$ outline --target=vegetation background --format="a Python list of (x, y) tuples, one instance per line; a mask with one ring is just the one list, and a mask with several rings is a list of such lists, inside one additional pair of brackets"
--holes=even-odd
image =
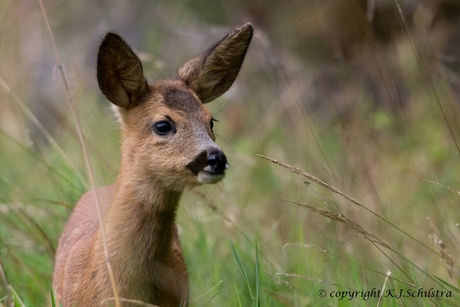
[[(119, 164), (119, 134), (114, 116), (96, 84), (94, 61), (99, 40), (109, 29), (119, 32), (138, 53), (150, 80), (167, 77), (186, 60), (197, 55), (236, 26), (251, 21), (255, 28), (255, 36), (239, 77), (230, 91), (209, 105), (219, 122), (214, 130), (232, 165), (223, 183), (186, 192), (177, 218), (190, 277), (192, 306), (460, 306), (458, 271), (460, 244), (459, 176), (460, 164), (460, 80), (460, 3), (455, 0), (307, 0), (235, 0), (231, 1), (189, 0), (166, 1), (44, 0), (43, 3), (71, 91), (64, 86), (39, 0), (1, 0), (0, 5), (0, 306), (44, 306), (50, 292), (54, 253), (63, 226), (75, 202), (90, 186), (68, 94), (75, 102), (98, 185), (113, 184)], [(366, 290), (384, 288), (396, 293), (424, 289), (451, 291), (452, 297), (373, 297), (365, 299)], [(259, 154), (293, 165), (326, 182), (330, 187), (261, 158)], [(359, 291), (354, 299), (334, 297), (335, 291)]]

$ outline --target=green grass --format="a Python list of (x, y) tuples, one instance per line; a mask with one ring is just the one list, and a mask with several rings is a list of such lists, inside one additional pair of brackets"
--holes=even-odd
[[(279, 66), (266, 64), (261, 54), (272, 52), (256, 37), (232, 95), (225, 96), (208, 105), (219, 121), (216, 125), (218, 142), (230, 160), (231, 167), (226, 178), (219, 185), (202, 187), (185, 193), (178, 214), (181, 242), (190, 277), (192, 306), (386, 306), (460, 306), (458, 267), (460, 247), (458, 198), (460, 161), (455, 142), (460, 142), (459, 108), (454, 87), (443, 71), (427, 76), (421, 63), (402, 61), (409, 54), (418, 59), (411, 44), (401, 44), (400, 49), (391, 50), (400, 61), (406, 91), (405, 106), (398, 110), (379, 104), (366, 88), (366, 83), (350, 68), (339, 70), (341, 105), (336, 105), (319, 89), (312, 87), (313, 73), (300, 69), (294, 74), (285, 74)], [(49, 300), (54, 253), (62, 228), (76, 201), (90, 186), (82, 152), (64, 90), (58, 86), (49, 88), (57, 115), (47, 128), (65, 156), (49, 140), (19, 105), (17, 99), (4, 88), (0, 87), (0, 114), (14, 114), (0, 119), (0, 265), (4, 272), (0, 278), (0, 306), (42, 306)], [(115, 181), (120, 157), (117, 124), (105, 101), (92, 83), (93, 67), (71, 70), (73, 91), (92, 163), (97, 185), (111, 184)], [(17, 60), (16, 55), (0, 50), (0, 76), (39, 119), (44, 105), (34, 101), (36, 87), (31, 83), (32, 93), (13, 77), (16, 72), (20, 80), (29, 80), (32, 64), (25, 59), (13, 70), (6, 59)], [(19, 21), (4, 18), (3, 40), (17, 53), (22, 47), (17, 40)], [(393, 297), (389, 294), (416, 290), (420, 288), (451, 292), (452, 297)], [(64, 24), (58, 7), (50, 13), (53, 29), (59, 28), (61, 41), (66, 42), (66, 31), (58, 26)], [(328, 184), (292, 172), (292, 167), (282, 167), (262, 158), (260, 154), (296, 167)], [(306, 89), (318, 92), (322, 105), (314, 109), (304, 98)], [(364, 298), (365, 292), (385, 286), (387, 296), (380, 299), (376, 297)], [(51, 84), (60, 82), (49, 67), (46, 77)], [(333, 297), (344, 293), (336, 291), (351, 291), (356, 299)], [(437, 99), (447, 114), (443, 118)], [(145, 35), (146, 45), (152, 44), (150, 36)], [(3, 13), (12, 9), (0, 4)], [(175, 69), (167, 64), (167, 74)], [(172, 38), (154, 36), (165, 41)]]
[[(457, 193), (423, 180), (425, 178), (450, 184), (449, 166), (459, 158), (454, 156), (437, 161), (436, 170), (423, 177), (408, 173), (415, 157), (433, 144), (427, 140), (406, 153), (393, 148), (403, 146), (407, 135), (395, 135), (392, 143), (385, 149), (376, 137), (370, 146), (382, 146), (381, 176), (388, 176), (389, 166), (395, 172), (388, 179), (375, 177), (381, 203), (374, 203), (359, 172), (353, 169), (352, 149), (344, 149), (339, 133), (321, 132), (317, 139), (339, 144), (325, 151), (331, 165), (343, 161), (352, 165), (338, 164), (331, 173), (345, 174), (344, 178), (329, 175), (310, 159), (290, 157), (293, 153), (286, 150), (291, 144), (283, 144), (289, 132), (273, 123), (258, 142), (245, 142), (244, 138), (257, 137), (246, 133), (235, 140), (226, 139), (223, 145), (232, 162), (232, 168), (223, 184), (188, 192), (184, 196), (178, 219), (183, 249), (188, 265), (192, 289), (192, 303), (197, 306), (215, 305), (234, 306), (354, 306), (376, 305), (377, 298), (349, 300), (318, 296), (319, 291), (382, 289), (387, 269), (392, 272), (387, 289), (413, 289), (408, 283), (421, 287), (452, 291), (454, 297), (446, 299), (407, 298), (401, 299), (390, 298), (382, 300), (381, 306), (455, 306), (458, 302), (458, 283), (448, 275), (441, 263), (442, 258), (427, 235), (433, 233), (425, 217), (432, 218), (455, 261), (455, 253), (458, 249), (455, 228), (447, 227), (456, 221), (456, 211), (449, 208), (457, 202)], [(73, 204), (88, 186), (79, 180), (76, 172), (84, 173), (82, 158), (72, 150), (80, 149), (74, 140), (62, 137), (61, 145), (73, 158), (78, 169), (71, 168), (50, 147), (26, 148), (3, 133), (1, 142), (5, 149), (2, 156), (2, 222), (0, 226), (2, 264), (8, 282), (27, 307), (43, 304), (51, 281), (53, 252), (62, 227), (70, 210), (66, 204)], [(80, 108), (92, 108), (91, 126), (96, 124), (113, 144), (103, 140), (104, 136), (87, 134), (89, 143), (94, 148), (95, 144), (108, 143), (92, 157), (99, 183), (112, 183), (104, 165), (108, 164), (112, 174), (118, 164), (117, 133), (113, 120), (94, 103)], [(258, 152), (287, 160), (303, 160), (307, 168), (324, 175), (321, 179), (341, 188), (376, 215), (339, 197), (326, 188), (311, 182), (307, 186), (301, 182), (306, 180), (257, 156)], [(366, 239), (360, 229), (340, 219), (337, 210), (361, 227), (365, 234), (377, 236), (378, 240)], [(313, 211), (283, 199), (309, 204), (324, 211)], [(427, 120), (411, 123), (423, 129)], [(218, 134), (225, 135), (225, 118), (221, 118), (222, 130)], [(441, 121), (437, 129), (444, 129)], [(243, 146), (232, 147), (232, 142)], [(302, 142), (302, 136), (293, 142)]]

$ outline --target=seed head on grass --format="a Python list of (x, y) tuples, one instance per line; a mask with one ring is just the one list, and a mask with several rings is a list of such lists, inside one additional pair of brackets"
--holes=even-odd
[[(323, 209), (317, 208), (308, 204), (287, 200), (292, 203), (296, 204), (300, 206), (305, 207), (312, 211), (320, 214), (334, 220), (338, 221), (342, 223), (347, 227), (353, 230), (357, 234), (366, 238), (372, 242), (380, 245), (386, 248), (391, 249), (390, 247), (376, 236), (368, 232), (356, 223), (348, 218), (338, 211), (338, 209), (331, 205), (338, 213), (334, 213)], [(348, 196), (336, 188), (328, 184), (316, 177), (298, 168), (292, 166), (283, 162), (261, 155), (259, 156), (269, 161), (289, 170), (294, 173), (305, 177), (310, 180), (318, 184), (343, 197), (349, 201), (360, 207), (368, 209), (362, 205), (358, 202), (352, 198)], [(322, 197), (321, 198), (330, 204), (327, 200)]]
[(433, 220), (429, 217), (426, 218), (432, 231), (432, 233), (428, 237), (433, 240), (435, 246), (441, 257), (441, 262), (446, 269), (450, 277), (456, 280), (458, 275), (458, 268), (455, 264), (444, 242), (440, 238), (440, 232)]
[(343, 223), (346, 227), (352, 230), (353, 234), (366, 238), (369, 240), (386, 248), (391, 249), (390, 247), (375, 235), (368, 232), (363, 228), (355, 222), (346, 217), (340, 213), (335, 213), (319, 208), (313, 206), (306, 203), (302, 203), (294, 201), (287, 201), (309, 209), (310, 211), (318, 213), (333, 220)]

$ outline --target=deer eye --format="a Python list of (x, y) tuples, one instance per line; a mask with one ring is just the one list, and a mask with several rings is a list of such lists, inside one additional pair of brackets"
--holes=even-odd
[(214, 127), (214, 122), (217, 122), (217, 120), (213, 118), (211, 118), (210, 123), (210, 128), (212, 132)]
[(153, 129), (156, 134), (161, 135), (165, 135), (171, 132), (175, 132), (175, 126), (171, 123), (168, 121), (160, 121), (153, 124)]

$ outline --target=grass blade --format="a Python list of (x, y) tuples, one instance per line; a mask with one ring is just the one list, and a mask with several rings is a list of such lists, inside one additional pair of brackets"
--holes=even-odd
[(255, 299), (254, 303), (256, 307), (260, 307), (260, 300), (259, 296), (260, 292), (259, 291), (260, 287), (259, 270), (259, 259), (257, 242), (255, 242), (255, 251), (256, 255), (255, 266), (255, 283), (256, 281), (255, 290), (256, 292)]
[(252, 299), (254, 299), (254, 298), (249, 280), (248, 276), (244, 267), (242, 261), (237, 252), (231, 240), (229, 240), (232, 251), (232, 252), (237, 262), (241, 272), (242, 273), (248, 288), (249, 293)]

